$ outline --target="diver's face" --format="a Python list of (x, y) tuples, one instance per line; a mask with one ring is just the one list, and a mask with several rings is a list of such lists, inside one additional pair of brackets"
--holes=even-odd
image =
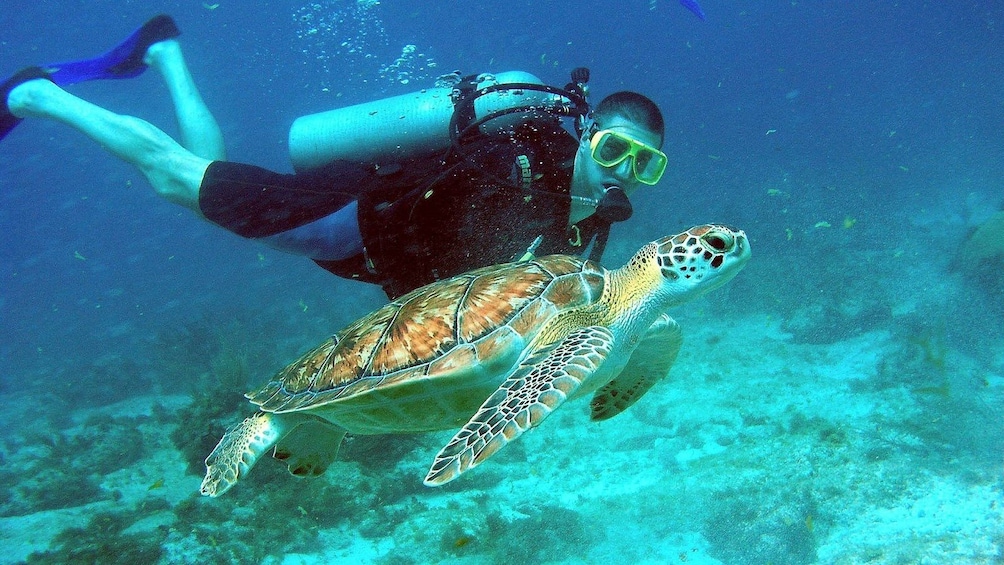
[[(598, 202), (608, 189), (616, 187), (621, 189), (629, 196), (642, 184), (633, 173), (634, 158), (630, 156), (611, 168), (598, 164), (591, 156), (590, 137), (587, 133), (581, 137), (575, 160), (572, 191), (573, 195)], [(615, 131), (653, 147), (661, 147), (661, 140), (660, 136), (621, 116), (616, 115), (604, 123), (601, 128)]]

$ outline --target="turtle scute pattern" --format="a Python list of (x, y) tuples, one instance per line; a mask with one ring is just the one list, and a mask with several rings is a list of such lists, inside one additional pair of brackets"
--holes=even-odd
[[(517, 334), (523, 334), (538, 320), (546, 319), (543, 310), (558, 304), (564, 307), (579, 305), (601, 291), (603, 280), (597, 264), (566, 256), (550, 256), (536, 261), (510, 264), (504, 268), (487, 267), (414, 291), (356, 321), (281, 371), (266, 384), (246, 396), (263, 410), (280, 413), (299, 410), (363, 393), (397, 379), (406, 380), (420, 376), (433, 376), (473, 358), (471, 349), (457, 352), (458, 360), (447, 357), (461, 345), (472, 343), (508, 323)], [(590, 293), (582, 293), (583, 282), (590, 286)], [(561, 277), (581, 271), (581, 277)], [(481, 348), (491, 351), (491, 341)], [(543, 293), (545, 300), (536, 301)]]

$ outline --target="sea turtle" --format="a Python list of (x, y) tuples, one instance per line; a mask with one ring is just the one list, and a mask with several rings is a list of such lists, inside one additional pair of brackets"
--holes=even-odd
[(451, 481), (542, 421), (564, 401), (595, 393), (591, 402), (591, 419), (604, 420), (624, 411), (668, 373), (681, 344), (680, 326), (664, 312), (720, 286), (735, 276), (750, 257), (750, 246), (743, 231), (719, 225), (703, 225), (647, 244), (622, 268), (608, 271), (595, 262), (559, 255), (483, 268), (422, 287), (361, 318), (275, 375), (266, 385), (246, 395), (260, 411), (229, 430), (206, 460), (207, 470), (200, 492), (215, 497), (230, 489), (269, 448), (297, 476), (320, 475), (334, 459), (344, 435), (422, 432), (461, 428), (436, 456), (424, 483), (433, 486)]

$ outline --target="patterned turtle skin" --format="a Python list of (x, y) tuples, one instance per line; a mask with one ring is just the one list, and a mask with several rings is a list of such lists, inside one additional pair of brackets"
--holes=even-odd
[(200, 490), (204, 495), (218, 496), (230, 489), (268, 449), (297, 476), (318, 476), (332, 463), (345, 434), (409, 433), (459, 429), (434, 460), (424, 483), (433, 486), (451, 481), (536, 425), (566, 400), (592, 395), (591, 419), (604, 420), (624, 411), (668, 373), (683, 342), (679, 326), (665, 311), (698, 297), (730, 281), (750, 259), (750, 245), (743, 231), (720, 225), (704, 225), (646, 244), (622, 268), (608, 271), (595, 262), (559, 255), (483, 268), (422, 287), (359, 319), (276, 374), (268, 383), (246, 395), (260, 411), (229, 430), (206, 460), (207, 473)]

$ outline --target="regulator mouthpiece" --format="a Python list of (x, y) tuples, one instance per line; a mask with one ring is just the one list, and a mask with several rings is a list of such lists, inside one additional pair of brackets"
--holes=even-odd
[(621, 189), (617, 187), (612, 187), (607, 189), (603, 197), (596, 206), (596, 214), (601, 218), (611, 223), (624, 221), (628, 219), (632, 216), (633, 210), (632, 206), (625, 192)]

